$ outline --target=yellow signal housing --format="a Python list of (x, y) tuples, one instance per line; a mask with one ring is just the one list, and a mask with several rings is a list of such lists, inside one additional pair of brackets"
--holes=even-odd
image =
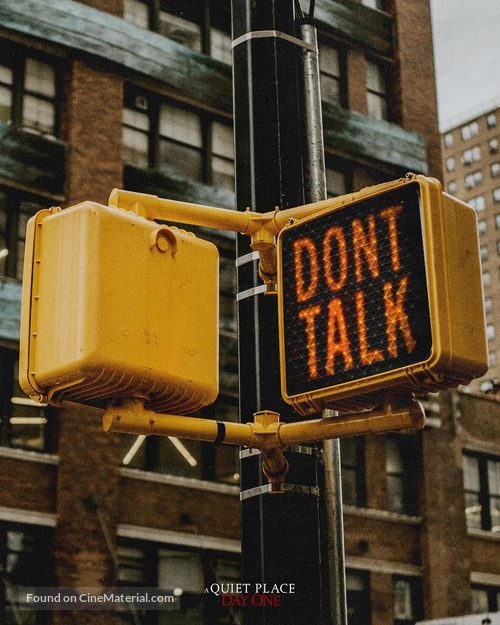
[(36, 400), (57, 404), (64, 400), (101, 406), (116, 398), (142, 397), (150, 409), (158, 412), (176, 414), (194, 411), (213, 402), (218, 394), (218, 251), (214, 245), (178, 228), (165, 226), (139, 216), (132, 212), (87, 201), (63, 210), (58, 207), (40, 211), (28, 222), (21, 320), (20, 382), (25, 392)]
[(487, 373), (488, 363), (476, 214), (471, 207), (443, 192), (439, 181), (422, 176), (409, 175), (404, 179), (366, 189), (354, 194), (318, 203), (323, 210), (283, 228), (278, 236), (278, 283), (280, 351), (283, 398), (302, 414), (310, 414), (326, 408), (345, 410), (373, 407), (381, 401), (381, 394), (434, 391), (467, 383)]

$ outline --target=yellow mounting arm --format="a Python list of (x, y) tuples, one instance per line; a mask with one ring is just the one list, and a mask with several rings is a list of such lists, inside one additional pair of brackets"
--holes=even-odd
[(424, 415), (422, 405), (417, 400), (410, 400), (409, 404), (398, 406), (394, 398), (388, 397), (381, 406), (366, 412), (344, 415), (340, 418), (332, 417), (289, 423), (280, 422), (278, 413), (271, 411), (255, 412), (253, 423), (226, 422), (187, 416), (162, 414), (146, 409), (142, 399), (124, 399), (119, 406), (111, 405), (106, 408), (103, 419), (105, 430), (125, 433), (169, 436), (245, 446), (263, 451), (295, 444), (372, 433), (424, 427)]
[(335, 199), (281, 211), (277, 209), (266, 213), (258, 213), (248, 210), (244, 212), (183, 202), (169, 199), (162, 199), (157, 196), (115, 189), (111, 193), (108, 204), (115, 207), (131, 211), (138, 215), (151, 220), (169, 221), (241, 233), (251, 237), (251, 248), (259, 252), (261, 277), (267, 284), (276, 283), (276, 268), (275, 237), (290, 219), (296, 219), (316, 213), (324, 207), (334, 205)]
[(169, 436), (212, 442), (240, 445), (260, 450), (263, 456), (263, 464), (264, 472), (271, 482), (281, 482), (287, 471), (287, 463), (280, 449), (289, 445), (372, 433), (424, 427), (425, 418), (422, 406), (415, 399), (402, 406), (397, 405), (396, 398), (388, 397), (381, 406), (370, 411), (357, 414), (344, 415), (340, 418), (333, 417), (292, 423), (279, 422), (279, 413), (268, 411), (255, 413), (253, 423), (226, 422), (185, 416), (160, 414), (144, 408), (144, 399), (124, 399), (119, 406), (110, 405), (106, 408), (103, 419), (104, 430), (124, 433)]

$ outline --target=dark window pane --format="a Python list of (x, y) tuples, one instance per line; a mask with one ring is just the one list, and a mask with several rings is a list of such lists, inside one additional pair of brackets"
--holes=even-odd
[(202, 181), (203, 177), (202, 172), (202, 156), (199, 152), (189, 147), (166, 141), (161, 141), (160, 146), (160, 160), (159, 169), (167, 173), (181, 177), (198, 181)]

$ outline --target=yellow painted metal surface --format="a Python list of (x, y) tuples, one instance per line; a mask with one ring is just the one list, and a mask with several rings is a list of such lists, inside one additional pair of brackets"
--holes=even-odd
[(159, 412), (182, 413), (191, 412), (214, 401), (218, 392), (218, 252), (214, 245), (180, 229), (160, 225), (131, 212), (90, 202), (84, 202), (63, 210), (56, 208), (39, 212), (28, 223), (21, 326), (20, 382), (24, 390), (35, 399), (56, 403), (65, 400), (99, 405), (119, 397), (144, 397), (150, 408)]
[[(364, 412), (291, 423), (280, 422), (280, 414), (270, 411), (262, 411), (254, 414), (254, 423), (225, 422), (193, 417), (164, 414), (158, 414), (145, 408), (142, 400), (128, 399), (117, 405), (108, 405), (103, 416), (104, 430), (142, 435), (176, 436), (182, 438), (244, 446), (266, 452), (303, 442), (313, 442), (373, 433), (423, 428), (425, 423), (424, 411), (420, 403), (408, 397), (395, 398), (389, 396), (375, 409)], [(271, 464), (270, 471), (274, 472)]]

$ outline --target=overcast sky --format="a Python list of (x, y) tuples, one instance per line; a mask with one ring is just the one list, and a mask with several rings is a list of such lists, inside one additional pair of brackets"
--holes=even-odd
[(432, 17), (439, 114), (441, 128), (458, 123), (464, 118), (482, 112), (480, 109), (500, 104), (500, 0), (430, 0)]

